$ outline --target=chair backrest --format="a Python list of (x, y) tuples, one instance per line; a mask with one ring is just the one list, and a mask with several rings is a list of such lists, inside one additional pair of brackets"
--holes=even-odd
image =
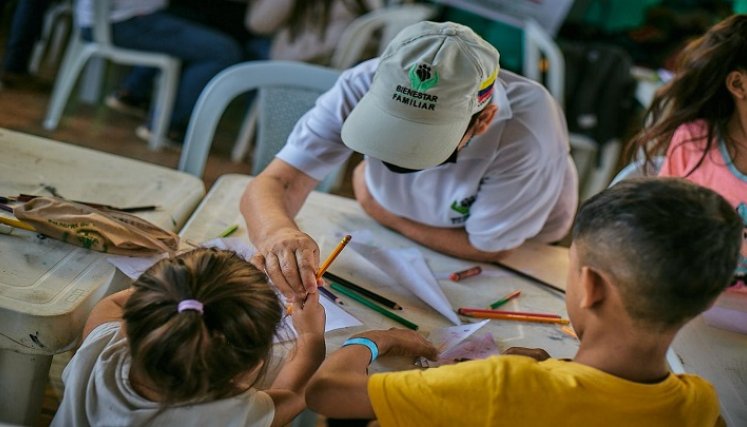
[(378, 40), (378, 54), (382, 53), (387, 44), (405, 27), (418, 22), (434, 18), (439, 10), (436, 6), (425, 4), (402, 4), (389, 6), (369, 12), (355, 19), (345, 30), (340, 38), (340, 42), (334, 52), (330, 64), (333, 68), (344, 69), (353, 65), (363, 59), (370, 42), (375, 38), (376, 33), (380, 31), (380, 36)]
[(278, 150), (285, 144), (288, 135), (299, 118), (314, 105), (316, 98), (334, 85), (339, 75), (339, 71), (320, 66), (305, 63), (289, 61), (251, 61), (229, 67), (214, 77), (207, 85), (201, 94), (194, 108), (187, 131), (178, 168), (183, 171), (201, 177), (218, 123), (228, 104), (239, 95), (257, 89), (259, 90), (257, 143), (253, 158), (252, 174), (257, 174), (271, 161)]
[(542, 29), (536, 21), (530, 19), (524, 22), (523, 30), (524, 30), (523, 74), (527, 77), (538, 82), (542, 82), (542, 73), (546, 72), (546, 85), (548, 90), (560, 105), (564, 105), (565, 77), (565, 59), (560, 49), (549, 34)]
[(649, 163), (645, 158), (641, 158), (634, 161), (625, 166), (622, 170), (620, 170), (610, 183), (610, 187), (623, 180), (637, 177), (658, 175), (657, 174), (664, 162), (665, 158), (664, 156), (654, 156)]

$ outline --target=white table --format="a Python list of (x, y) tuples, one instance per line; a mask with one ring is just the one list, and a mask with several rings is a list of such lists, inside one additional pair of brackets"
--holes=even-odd
[[(339, 241), (338, 233), (368, 229), (374, 234), (377, 244), (387, 248), (419, 247), (434, 274), (458, 271), (475, 264), (431, 251), (379, 225), (364, 213), (354, 200), (324, 193), (312, 192), (296, 219), (298, 226), (319, 243), (322, 257), (326, 256)], [(506, 309), (551, 312), (567, 317), (562, 294), (506, 272), (500, 277), (492, 277), (484, 274), (457, 282), (441, 280), (440, 285), (454, 308), (465, 306), (485, 306), (517, 288), (522, 291), (521, 297), (508, 304)], [(197, 243), (215, 238), (230, 224), (240, 224), (239, 230), (232, 236), (241, 236), (248, 241), (245, 224), (238, 209), (239, 199), (250, 177), (242, 175), (223, 175), (214, 185), (181, 232), (183, 246), (187, 240)], [(452, 326), (450, 322), (404, 288), (396, 286), (383, 286), (380, 272), (351, 249), (345, 249), (328, 270), (392, 299), (405, 307), (398, 314), (415, 323), (426, 334), (433, 329)], [(564, 358), (572, 357), (577, 350), (577, 341), (554, 325), (501, 321), (492, 321), (477, 333), (491, 332), (501, 350), (514, 346), (545, 348), (552, 356)], [(327, 352), (334, 352), (346, 338), (357, 332), (370, 329), (384, 329), (403, 326), (353, 301), (341, 296), (345, 302), (344, 308), (365, 325), (326, 333)], [(374, 364), (372, 371), (412, 367), (411, 360), (388, 360), (384, 358)], [(542, 259), (534, 258), (533, 264), (542, 264)], [(485, 268), (497, 268), (482, 263)], [(559, 274), (565, 278), (565, 270)]]
[(679, 333), (673, 342), (672, 347), (679, 358), (686, 372), (695, 373), (705, 378), (715, 386), (720, 397), (722, 415), (728, 426), (740, 427), (747, 426), (747, 335), (712, 327), (705, 323), (702, 316), (698, 316), (687, 324)]
[[(33, 424), (38, 416), (52, 356), (75, 347), (89, 311), (98, 300), (117, 289), (127, 286), (128, 282), (106, 260), (106, 255), (50, 239), (39, 239), (35, 233), (0, 226), (3, 232), (0, 236), (0, 422), (24, 424)], [(0, 195), (11, 196), (21, 194), (50, 195), (44, 186), (51, 186), (62, 196), (69, 199), (106, 204), (119, 207), (157, 205), (159, 210), (136, 214), (165, 229), (178, 232), (205, 193), (203, 182), (196, 177), (167, 168), (11, 131), (0, 129)]]

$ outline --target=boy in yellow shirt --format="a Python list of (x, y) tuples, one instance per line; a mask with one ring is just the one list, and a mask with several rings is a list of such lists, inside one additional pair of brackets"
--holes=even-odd
[(389, 354), (436, 357), (436, 349), (417, 333), (402, 330), (370, 331), (355, 336), (325, 361), (310, 382), (306, 395), (309, 408), (332, 418), (377, 418), (382, 426), (595, 426), (712, 426), (720, 423), (718, 398), (712, 386), (698, 376), (670, 374), (664, 355), (680, 327), (709, 307), (729, 282), (738, 261), (743, 224), (733, 208), (715, 192), (675, 178), (645, 178), (623, 182), (586, 201), (579, 211), (573, 231), (566, 299), (567, 311), (581, 343), (573, 361), (518, 355), (505, 355), (429, 369), (367, 375), (367, 367), (377, 356)]

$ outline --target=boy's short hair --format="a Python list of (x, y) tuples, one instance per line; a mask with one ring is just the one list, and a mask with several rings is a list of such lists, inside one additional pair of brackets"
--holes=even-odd
[(631, 318), (654, 327), (668, 328), (680, 325), (705, 310), (730, 282), (737, 266), (744, 225), (734, 209), (723, 197), (711, 190), (678, 178), (638, 178), (624, 181), (592, 197), (581, 206), (573, 230), (573, 236), (580, 264), (590, 266), (608, 274), (620, 291), (624, 306)]

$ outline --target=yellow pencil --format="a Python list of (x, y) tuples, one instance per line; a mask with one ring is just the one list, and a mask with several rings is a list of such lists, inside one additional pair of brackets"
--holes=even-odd
[(544, 317), (525, 315), (519, 315), (495, 313), (475, 312), (465, 312), (461, 315), (477, 318), (483, 318), (503, 320), (508, 320), (529, 322), (546, 323), (563, 324), (561, 325), (569, 324), (569, 320), (558, 318)]
[(319, 280), (334, 260), (339, 254), (351, 239), (351, 235), (345, 235), (335, 248), (330, 254), (320, 267), (316, 274), (317, 281)]
[(0, 223), (1, 223), (17, 228), (29, 231), (34, 232), (36, 231), (34, 227), (27, 223), (14, 219), (0, 216)]

